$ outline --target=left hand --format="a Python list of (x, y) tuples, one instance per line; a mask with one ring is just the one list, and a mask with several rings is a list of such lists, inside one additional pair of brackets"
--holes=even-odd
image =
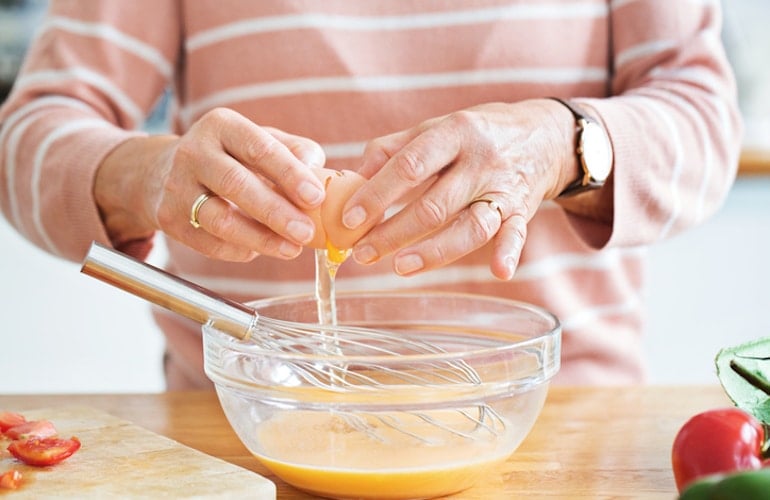
[(394, 252), (394, 268), (399, 275), (408, 275), (446, 265), (494, 240), (494, 248), (490, 268), (495, 277), (505, 280), (512, 278), (527, 235), (527, 225), (544, 199), (553, 199), (578, 174), (574, 154), (574, 120), (567, 110), (555, 101), (544, 99), (524, 101), (512, 104), (500, 103), (485, 104), (426, 121), (416, 127), (373, 140), (367, 146), (359, 172), (370, 180), (350, 198), (345, 207), (343, 222), (349, 228), (376, 224), (387, 210), (414, 190), (421, 193), (397, 213), (376, 226), (356, 244), (353, 250), (354, 259), (361, 263), (372, 263)]

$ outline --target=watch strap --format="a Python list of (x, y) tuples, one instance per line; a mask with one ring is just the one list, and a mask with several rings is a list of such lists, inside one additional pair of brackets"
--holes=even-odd
[[(582, 173), (583, 174), (567, 186), (564, 189), (557, 197), (562, 198), (573, 196), (590, 190), (597, 189), (603, 186), (603, 182), (599, 182), (595, 181), (587, 170), (582, 157), (582, 153), (576, 144), (575, 151)], [(581, 120), (587, 122), (595, 121), (570, 101), (556, 97), (548, 97), (564, 106), (572, 113), (578, 127), (578, 133), (580, 133), (581, 128), (579, 124)]]
[(570, 110), (576, 120), (590, 120), (590, 118), (581, 110), (574, 105), (574, 104), (567, 100), (561, 98), (555, 97), (549, 97), (549, 99), (553, 100), (560, 103), (564, 106), (569, 110)]

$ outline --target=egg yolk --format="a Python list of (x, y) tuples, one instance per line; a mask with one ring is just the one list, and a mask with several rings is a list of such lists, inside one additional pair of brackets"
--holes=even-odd
[(255, 455), (267, 468), (288, 483), (300, 489), (325, 497), (354, 499), (379, 499), (432, 498), (461, 491), (470, 487), (510, 455), (520, 439), (513, 437), (521, 432), (508, 422), (497, 422), (494, 434), (478, 428), (477, 423), (456, 410), (437, 410), (428, 412), (430, 417), (474, 437), (470, 440), (466, 436), (446, 432), (443, 428), (426, 424), (425, 420), (402, 413), (392, 414), (401, 428), (430, 440), (430, 444), (417, 443), (412, 436), (384, 423), (371, 415), (359, 414), (370, 432), (361, 432), (341, 415), (298, 410), (282, 413), (263, 422), (256, 430), (261, 447)]
[(352, 250), (346, 249), (342, 250), (337, 248), (327, 240), (326, 244), (327, 256), (329, 261), (335, 264), (342, 264), (346, 260)]

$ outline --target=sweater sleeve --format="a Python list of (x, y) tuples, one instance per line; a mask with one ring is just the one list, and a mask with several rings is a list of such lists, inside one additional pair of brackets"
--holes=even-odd
[[(54, 0), (32, 43), (12, 91), (0, 111), (0, 205), (6, 218), (20, 234), (47, 252), (71, 260), (81, 260), (93, 239), (111, 245), (93, 197), (93, 181), (98, 167), (106, 155), (121, 142), (138, 135), (146, 117), (172, 80), (173, 66), (178, 56), (180, 42), (176, 2), (78, 2)], [(122, 249), (142, 258), (150, 252), (152, 241), (122, 242)]]
[(611, 228), (603, 228), (594, 220), (570, 216), (574, 226), (585, 240), (594, 246), (628, 246), (648, 244), (677, 234), (703, 221), (718, 210), (726, 198), (736, 175), (742, 129), (737, 102), (735, 81), (720, 39), (721, 13), (719, 2), (701, 2), (687, 1), (667, 2), (638, 0), (612, 3), (610, 19), (613, 76), (611, 81), (610, 98), (592, 98), (578, 99), (586, 108), (591, 108), (608, 129), (614, 153), (614, 162), (610, 188), (606, 194), (612, 209)]

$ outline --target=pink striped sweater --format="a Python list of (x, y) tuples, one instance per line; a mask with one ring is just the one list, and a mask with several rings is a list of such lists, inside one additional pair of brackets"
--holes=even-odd
[[(371, 266), (344, 264), (338, 277), (338, 289), (419, 288), (468, 291), (524, 300), (550, 308), (563, 322), (563, 364), (557, 382), (614, 384), (643, 382), (644, 368), (640, 339), (644, 325), (644, 247), (700, 223), (720, 207), (735, 176), (741, 129), (733, 79), (720, 42), (721, 13), (718, 1), (600, 0), (355, 0), (175, 0), (93, 1), (55, 1), (33, 44), (12, 93), (0, 111), (0, 201), (4, 215), (21, 234), (50, 253), (79, 262), (92, 240), (110, 243), (92, 195), (93, 178), (102, 159), (123, 140), (135, 136), (165, 88), (174, 89), (173, 128), (179, 134), (211, 107), (229, 106), (257, 122), (314, 139), (324, 146), (330, 167), (355, 169), (366, 140), (415, 125), (422, 120), (481, 103), (549, 96), (574, 96), (605, 123), (614, 149), (614, 213), (612, 227), (571, 215), (555, 203), (546, 202), (530, 223), (527, 243), (514, 279), (506, 283), (492, 277), (483, 250), (445, 268), (408, 278), (396, 277), (387, 261)], [(239, 300), (311, 291), (314, 283), (312, 251), (289, 263), (261, 257), (246, 265), (213, 261), (169, 240), (169, 270)], [(169, 388), (204, 385), (199, 328), (162, 311), (155, 315), (167, 338)], [(145, 259), (154, 243), (150, 240), (123, 249)], [(609, 241), (595, 243), (609, 231)]]

